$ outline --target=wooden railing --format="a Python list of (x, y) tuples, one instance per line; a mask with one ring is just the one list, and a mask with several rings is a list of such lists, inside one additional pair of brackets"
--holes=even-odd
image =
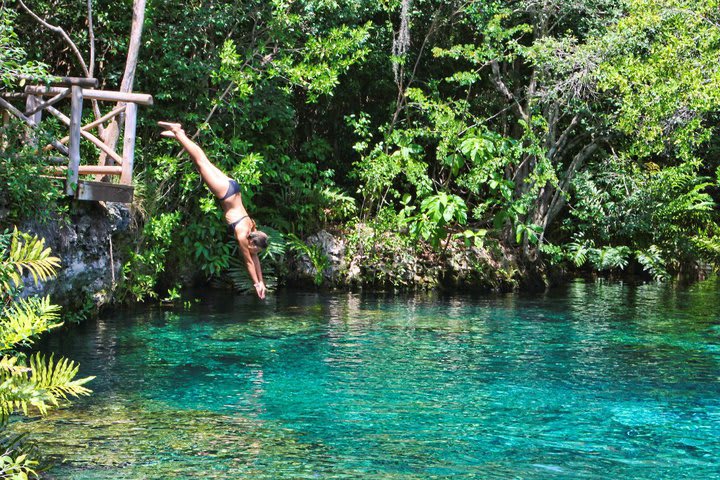
[[(57, 166), (49, 166), (48, 171), (56, 175), (66, 173), (65, 190), (66, 194), (81, 200), (101, 200), (127, 202), (132, 201), (132, 184), (138, 105), (153, 105), (152, 95), (101, 90), (96, 90), (98, 83), (95, 78), (53, 77), (43, 85), (28, 85), (19, 93), (7, 93), (0, 95), (0, 111), (7, 122), (9, 114), (19, 119), (32, 129), (36, 129), (42, 120), (43, 112), (47, 112), (68, 127), (68, 135), (50, 142), (43, 150), (48, 151), (55, 150), (67, 158), (67, 162)], [(83, 104), (85, 100), (116, 103), (116, 107), (106, 114), (83, 125)], [(91, 133), (94, 128), (102, 132), (106, 124), (117, 119), (125, 125), (122, 131), (122, 153), (116, 153), (113, 141)], [(100, 150), (100, 158), (92, 164), (81, 164), (80, 142), (83, 138)], [(59, 110), (61, 105), (67, 105), (69, 99), (69, 116)], [(95, 181), (81, 180), (80, 175), (95, 175)], [(24, 111), (12, 104), (25, 100)], [(105, 181), (115, 178), (116, 183)], [(34, 80), (26, 77), (25, 82)]]

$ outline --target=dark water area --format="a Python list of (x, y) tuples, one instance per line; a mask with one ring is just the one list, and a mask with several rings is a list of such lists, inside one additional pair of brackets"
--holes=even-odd
[(67, 458), (50, 473), (61, 479), (268, 478), (428, 479), (435, 478), (523, 479), (720, 479), (720, 284), (708, 281), (682, 290), (668, 285), (576, 282), (544, 294), (469, 296), (279, 293), (262, 302), (254, 298), (215, 292), (199, 292), (200, 302), (186, 308), (151, 308), (112, 313), (50, 338), (42, 347), (81, 362), (81, 375), (94, 375), (93, 395), (41, 419), (14, 425), (17, 429), (34, 432), (46, 452)]

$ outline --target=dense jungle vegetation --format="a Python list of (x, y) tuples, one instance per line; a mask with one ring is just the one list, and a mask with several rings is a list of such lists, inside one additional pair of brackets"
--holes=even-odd
[[(282, 278), (285, 252), (306, 253), (320, 272), (326, 260), (301, 239), (323, 228), (346, 235), (351, 253), (365, 263), (367, 282), (399, 284), (404, 282), (381, 264), (407, 255), (438, 262), (452, 248), (512, 258), (526, 270), (503, 272), (510, 282), (551, 269), (641, 274), (660, 280), (695, 275), (720, 263), (717, 202), (720, 198), (720, 3), (716, 0), (376, 0), (215, 0), (187, 2), (148, 0), (133, 91), (153, 94), (155, 106), (141, 111), (136, 159), (135, 214), (137, 238), (123, 271), (123, 296), (142, 300), (195, 274), (247, 285), (234, 242), (226, 233), (221, 210), (174, 142), (158, 137), (157, 120), (180, 121), (218, 166), (242, 182), (246, 207), (273, 238), (267, 261), (268, 278)], [(117, 90), (123, 79), (133, 6), (131, 1), (4, 0), (0, 9), (0, 91), (21, 88), (18, 74), (94, 76), (102, 89)], [(15, 410), (46, 409), (67, 396), (88, 394), (74, 362), (24, 354), (33, 337), (59, 325), (57, 309), (48, 299), (20, 299), (24, 272), (50, 279), (59, 265), (39, 238), (8, 229), (0, 235), (0, 337), (2, 341), (0, 422)], [(70, 209), (53, 183), (39, 176), (44, 154), (10, 123), (3, 126), (0, 162), (0, 204), (3, 229), (28, 218), (49, 219)], [(5, 439), (0, 454), (2, 478), (25, 478), (41, 468), (32, 449), (16, 439)], [(61, 34), (75, 42), (75, 52)]]
[[(450, 248), (476, 248), (511, 256), (534, 273), (538, 267), (619, 273), (643, 273), (656, 279), (695, 274), (720, 259), (717, 207), (719, 174), (718, 109), (720, 102), (720, 11), (717, 0), (442, 1), (430, 0), (303, 0), (175, 2), (148, 1), (134, 91), (153, 94), (156, 106), (141, 111), (136, 170), (136, 213), (142, 233), (124, 272), (127, 297), (141, 299), (155, 294), (158, 280), (198, 271), (215, 279), (229, 273), (239, 284), (242, 270), (214, 199), (173, 142), (159, 137), (156, 120), (181, 121), (214, 162), (243, 183), (246, 207), (276, 239), (270, 257), (305, 248), (300, 239), (323, 228), (346, 233), (352, 252), (363, 252), (367, 264), (406, 254), (439, 258)], [(46, 69), (56, 75), (84, 76), (76, 56), (57, 33), (41, 26), (29, 12), (62, 29), (74, 41), (102, 88), (117, 89), (124, 75), (132, 2), (91, 1), (92, 12), (64, 0), (36, 0), (29, 2), (4, 1), (2, 28), (4, 88), (12, 88), (12, 73)], [(37, 151), (18, 147), (12, 164), (2, 161), (3, 198), (15, 218), (32, 213), (27, 179), (35, 167)], [(39, 195), (49, 208), (59, 208), (55, 197), (46, 186)]]

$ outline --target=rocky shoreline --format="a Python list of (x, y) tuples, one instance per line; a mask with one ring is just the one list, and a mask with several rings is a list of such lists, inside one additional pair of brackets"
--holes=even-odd
[[(549, 284), (548, 273), (536, 265), (527, 266), (518, 261), (516, 253), (496, 243), (480, 247), (467, 245), (460, 240), (453, 240), (440, 251), (421, 249), (419, 253), (407, 244), (408, 239), (391, 232), (376, 233), (365, 224), (357, 224), (349, 232), (333, 232), (322, 230), (307, 237), (304, 242), (317, 255), (314, 260), (306, 253), (290, 253), (284, 258), (279, 280), (280, 285), (336, 289), (352, 289), (413, 291), (430, 290), (474, 291), (503, 291), (543, 289)], [(26, 294), (51, 295), (53, 302), (64, 306), (67, 311), (89, 313), (113, 303), (115, 290), (120, 280), (125, 257), (136, 233), (132, 226), (131, 213), (127, 205), (77, 202), (73, 207), (68, 219), (42, 224), (29, 222), (20, 226), (24, 230), (39, 235), (62, 261), (62, 267), (57, 278), (47, 283), (28, 287)]]

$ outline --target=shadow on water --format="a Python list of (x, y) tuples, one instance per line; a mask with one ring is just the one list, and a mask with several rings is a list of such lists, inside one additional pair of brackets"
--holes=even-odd
[(114, 313), (48, 339), (42, 347), (80, 361), (83, 375), (96, 375), (93, 396), (41, 419), (14, 424), (15, 429), (37, 433), (46, 452), (68, 459), (52, 472), (59, 478), (448, 478), (718, 478), (720, 443), (720, 314), (717, 282), (707, 282), (682, 290), (670, 286), (577, 282), (543, 294), (474, 296), (282, 293), (261, 301), (214, 292), (200, 294), (202, 301), (187, 309), (148, 308)]

